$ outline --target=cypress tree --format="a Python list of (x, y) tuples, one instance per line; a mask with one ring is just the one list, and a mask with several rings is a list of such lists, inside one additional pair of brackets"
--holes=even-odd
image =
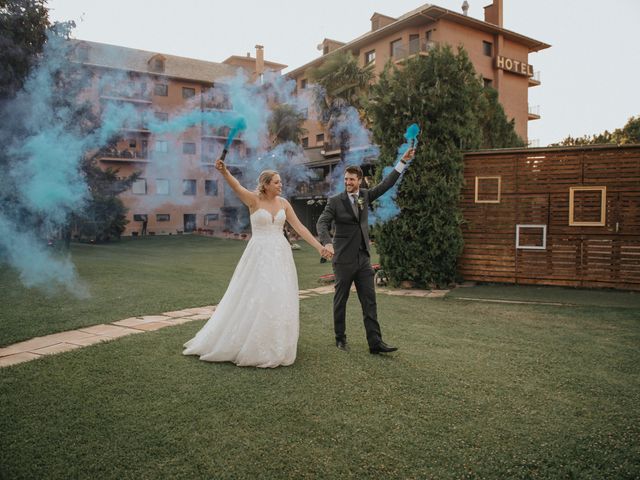
[(513, 130), (513, 122), (508, 122), (501, 107), (497, 102), (497, 96), (487, 92), (466, 53), (461, 47), (455, 53), (449, 46), (433, 49), (429, 55), (411, 59), (400, 69), (389, 64), (372, 90), (368, 111), (373, 124), (374, 138), (381, 150), (376, 171), (379, 178), (391, 159), (397, 158), (397, 147), (404, 142), (403, 135), (408, 125), (415, 122), (421, 126), (416, 156), (405, 173), (398, 188), (396, 201), (402, 212), (398, 216), (374, 229), (382, 267), (394, 285), (406, 279), (420, 286), (445, 286), (457, 279), (457, 260), (463, 248), (461, 225), (463, 219), (458, 205), (463, 179), (463, 151), (485, 147), (515, 146), (522, 143)]

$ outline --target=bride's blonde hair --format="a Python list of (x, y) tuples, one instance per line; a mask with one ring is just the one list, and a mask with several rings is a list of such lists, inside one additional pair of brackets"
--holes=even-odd
[(258, 179), (258, 183), (256, 187), (255, 192), (260, 196), (264, 196), (266, 193), (266, 186), (270, 184), (274, 176), (280, 174), (274, 170), (265, 170), (260, 173)]

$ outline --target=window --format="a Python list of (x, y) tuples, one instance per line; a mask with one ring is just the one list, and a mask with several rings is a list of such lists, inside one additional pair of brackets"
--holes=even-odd
[(308, 119), (309, 118), (308, 111), (308, 107), (304, 107), (306, 108), (301, 108), (299, 111), (300, 114), (304, 119)]
[(219, 214), (215, 213), (216, 214), (205, 214), (204, 223), (204, 224), (208, 226), (211, 223), (218, 221), (219, 217)]
[(134, 214), (133, 217), (133, 221), (139, 222), (143, 222), (148, 220), (148, 218), (146, 214)]
[(307, 85), (307, 79), (301, 79), (300, 84), (300, 88), (302, 89), (306, 89)]
[(417, 34), (410, 34), (409, 37), (409, 53), (411, 54), (415, 54), (419, 52), (419, 35)]
[(158, 83), (154, 84), (154, 95), (159, 96), (167, 96), (168, 94), (168, 85), (166, 84), (165, 84)]
[(157, 195), (169, 195), (170, 193), (170, 184), (168, 179), (157, 179), (156, 182), (156, 191)]
[(317, 134), (316, 137), (316, 144), (319, 145), (323, 145), (324, 143), (324, 135), (323, 133), (321, 134)]
[(391, 42), (390, 45), (390, 54), (392, 58), (396, 58), (396, 57), (400, 56), (402, 49), (402, 42), (401, 38)]
[(189, 195), (193, 196), (196, 195), (196, 180), (194, 179), (186, 179), (188, 180), (183, 180), (183, 195)]
[(432, 40), (433, 32), (433, 30), (429, 30), (425, 32), (425, 39), (427, 42)]
[(187, 87), (182, 87), (182, 97), (185, 99), (191, 98), (195, 96), (195, 88)]
[(165, 122), (168, 121), (168, 114), (169, 113), (156, 111), (155, 114), (156, 119), (159, 121)]
[(217, 196), (218, 194), (218, 182), (215, 180), (205, 180), (205, 195), (210, 196)]
[(155, 151), (159, 153), (167, 153), (168, 151), (168, 143), (167, 141), (157, 140), (155, 143)]
[(485, 88), (492, 88), (493, 84), (493, 82), (491, 79), (483, 78), (483, 83)]
[(184, 142), (183, 145), (183, 154), (195, 154), (196, 152), (196, 144), (192, 142)]
[(133, 182), (132, 187), (132, 193), (138, 195), (145, 195), (147, 192), (146, 179), (138, 179), (137, 181)]
[(163, 58), (155, 58), (152, 62), (152, 70), (156, 72), (164, 72), (165, 68), (165, 62)]
[(170, 214), (156, 214), (156, 221), (159, 222), (166, 222), (170, 221)]
[(308, 137), (303, 137), (301, 140), (302, 147), (304, 148), (308, 148), (309, 144), (309, 140)]
[(371, 64), (371, 63), (375, 62), (376, 54), (375, 50), (372, 50), (365, 53), (365, 65)]
[(492, 42), (483, 41), (483, 51), (484, 55), (491, 57), (493, 56)]
[(135, 139), (130, 139), (128, 140), (129, 148), (135, 149), (137, 145), (137, 143)]

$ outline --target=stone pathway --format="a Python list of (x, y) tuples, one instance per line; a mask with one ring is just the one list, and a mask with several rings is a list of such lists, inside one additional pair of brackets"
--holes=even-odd
[[(101, 324), (34, 338), (5, 347), (0, 349), (0, 368), (36, 359), (46, 355), (50, 355), (72, 350), (126, 336), (160, 329), (193, 321), (209, 319), (216, 306), (206, 306), (167, 312), (157, 315), (134, 317), (112, 322), (108, 324)], [(385, 288), (377, 288), (377, 293), (398, 296), (407, 296), (433, 298), (445, 296), (448, 290), (417, 290), (391, 289)], [(333, 293), (334, 289), (333, 284), (299, 291), (299, 298), (303, 299)]]

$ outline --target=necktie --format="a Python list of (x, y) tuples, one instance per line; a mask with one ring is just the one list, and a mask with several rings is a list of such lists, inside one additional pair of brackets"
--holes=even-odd
[(357, 218), (358, 216), (359, 218), (358, 206), (357, 204), (358, 194), (351, 194), (352, 204), (353, 211)]

